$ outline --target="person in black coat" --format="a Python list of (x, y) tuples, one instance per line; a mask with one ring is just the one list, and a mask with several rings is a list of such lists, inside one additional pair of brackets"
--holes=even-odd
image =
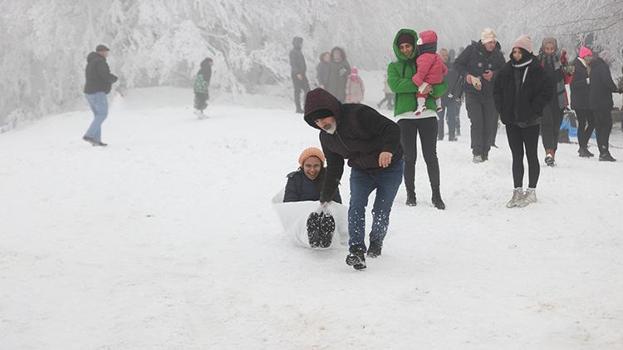
[(555, 166), (555, 156), (557, 149), (560, 128), (566, 103), (565, 76), (564, 66), (566, 59), (566, 52), (559, 52), (557, 40), (551, 36), (543, 39), (538, 58), (541, 65), (547, 74), (553, 89), (553, 97), (548, 104), (544, 108), (541, 126), (542, 142), (545, 149), (545, 163), (549, 166)]
[[(400, 143), (400, 130), (397, 124), (370, 107), (362, 104), (343, 104), (335, 97), (325, 90), (318, 88), (308, 93), (306, 99), (304, 119), (312, 127), (320, 130), (320, 141), (327, 160), (327, 168), (319, 202), (325, 203), (333, 198), (344, 169), (344, 160), (348, 158), (348, 164), (351, 168), (350, 185), (350, 202), (348, 216), (350, 254), (345, 261), (356, 269), (365, 269), (365, 254), (367, 249), (368, 257), (375, 257), (381, 254), (381, 249), (389, 224), (389, 217), (394, 200), (402, 180), (404, 165)], [(365, 244), (365, 211), (369, 195), (376, 190), (376, 197), (372, 211), (373, 217), (369, 249)]]
[(464, 87), (466, 107), (471, 124), (471, 145), (474, 163), (480, 163), (487, 160), (491, 146), (495, 143), (495, 137), (498, 125), (498, 115), (495, 109), (492, 93), (495, 76), (505, 63), (495, 32), (491, 28), (486, 28), (481, 32), (481, 41), (473, 42), (456, 59), (454, 65), (460, 76), (464, 77), (466, 83)]
[[(539, 125), (545, 105), (552, 99), (553, 89), (547, 75), (532, 52), (532, 42), (529, 36), (523, 34), (514, 42), (510, 61), (506, 63), (497, 76), (494, 86), (494, 95), (495, 105), (506, 128), (507, 137), (513, 158), (512, 167), (513, 172), (514, 190), (512, 199), (507, 203), (507, 207), (523, 207), (536, 201), (536, 195), (535, 191), (538, 181), (540, 170), (538, 158), (538, 143), (540, 127)], [(524, 193), (523, 186), (524, 164), (523, 166), (524, 147), (529, 168), (529, 181), (528, 188)]]
[(438, 113), (439, 118), (438, 123), (438, 140), (443, 140), (444, 136), (444, 116), (448, 127), (448, 141), (457, 141), (456, 134), (457, 125), (459, 121), (460, 107), (462, 103), (461, 99), (463, 92), (464, 81), (457, 70), (454, 66), (454, 58), (455, 60), (454, 50), (441, 49), (439, 53), (448, 68), (448, 74), (443, 78), (448, 84), (448, 91), (441, 97), (443, 110)]
[(203, 60), (200, 64), (200, 68), (195, 78), (194, 87), (194, 103), (195, 113), (199, 118), (203, 118), (206, 116), (202, 113), (207, 107), (207, 102), (209, 99), (209, 86), (211, 81), (213, 60), (212, 58), (208, 57)]
[(612, 128), (613, 122), (611, 113), (614, 105), (613, 102), (612, 94), (620, 91), (614, 82), (611, 75), (610, 68), (606, 60), (608, 59), (606, 52), (602, 52), (600, 55), (592, 60), (590, 66), (591, 68), (590, 73), (589, 104), (595, 118), (597, 135), (597, 142), (600, 154), (599, 161), (616, 161), (609, 152), (609, 138)]
[(338, 99), (341, 103), (345, 102), (346, 96), (346, 86), (348, 77), (351, 71), (351, 67), (347, 59), (345, 51), (340, 47), (334, 47), (331, 51), (331, 60), (327, 80), (325, 85), (325, 89)]
[(593, 112), (590, 107), (589, 99), (590, 83), (589, 74), (590, 64), (593, 55), (591, 50), (585, 47), (581, 47), (578, 56), (574, 62), (574, 72), (570, 87), (571, 94), (570, 96), (572, 109), (575, 111), (578, 121), (577, 137), (579, 146), (578, 153), (580, 157), (592, 157), (595, 155), (588, 150), (588, 142), (592, 135), (595, 125)]
[(331, 56), (330, 52), (323, 52), (319, 58), (319, 62), (316, 68), (317, 75), (317, 79), (318, 87), (325, 89), (328, 81), (331, 62)]
[(291, 75), (294, 87), (294, 96), (296, 111), (296, 113), (303, 113), (300, 100), (301, 96), (301, 92), (307, 93), (310, 89), (308, 80), (306, 76), (306, 62), (302, 51), (303, 39), (300, 37), (294, 37), (292, 43), (293, 47), (289, 54), (289, 58), (291, 69)]
[[(299, 157), (299, 162), (300, 168), (289, 174), (288, 173), (283, 202), (313, 201), (317, 201), (320, 199), (321, 187), (324, 180), (326, 170), (324, 166), (325, 157), (321, 150), (315, 147), (311, 147), (304, 150)], [(338, 188), (332, 200), (338, 203), (342, 203)]]
[(87, 57), (87, 65), (85, 69), (85, 81), (84, 92), (94, 116), (93, 120), (83, 137), (84, 140), (90, 143), (94, 146), (108, 146), (101, 139), (101, 126), (108, 114), (108, 104), (107, 95), (111, 90), (112, 85), (119, 79), (111, 73), (106, 59), (109, 53), (109, 48), (104, 45), (97, 45), (95, 52), (90, 53)]

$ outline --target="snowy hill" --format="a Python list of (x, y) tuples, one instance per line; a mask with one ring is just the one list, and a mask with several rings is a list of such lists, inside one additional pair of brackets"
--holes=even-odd
[[(109, 148), (93, 148), (80, 139), (92, 116), (85, 110), (58, 114), (0, 136), (0, 197), (4, 204), (0, 213), (0, 349), (545, 349), (617, 349), (623, 347), (623, 287), (622, 162), (606, 164), (576, 157), (576, 145), (560, 145), (557, 168), (543, 167), (538, 190), (539, 202), (524, 209), (505, 209), (512, 190), (511, 159), (502, 128), (489, 163), (478, 165), (471, 163), (467, 118), (462, 116), (463, 135), (457, 143), (439, 142), (443, 195), (449, 209), (440, 212), (430, 205), (430, 191), (423, 161), (418, 162), (416, 184), (419, 206), (406, 208), (403, 188), (397, 197), (382, 258), (370, 262), (366, 272), (356, 272), (344, 264), (345, 250), (315, 251), (298, 248), (282, 230), (269, 200), (285, 183), (285, 175), (295, 168), (299, 150), (318, 143), (318, 135), (297, 115), (277, 107), (283, 102), (266, 97), (240, 105), (219, 99), (210, 109), (211, 119), (200, 121), (191, 116), (189, 89), (161, 88), (129, 90), (124, 100), (116, 99), (102, 134)], [(623, 136), (617, 123), (612, 138), (613, 154), (623, 159)], [(341, 189), (348, 198), (348, 169)], [(371, 84), (370, 91), (381, 91)]]

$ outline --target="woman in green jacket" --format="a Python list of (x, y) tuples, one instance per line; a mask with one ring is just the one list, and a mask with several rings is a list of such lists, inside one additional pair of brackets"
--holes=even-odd
[(439, 163), (436, 151), (437, 135), (437, 116), (435, 112), (436, 106), (435, 99), (442, 96), (447, 89), (447, 82), (433, 87), (432, 92), (426, 100), (427, 110), (416, 117), (414, 113), (418, 106), (416, 95), (418, 88), (411, 80), (417, 69), (416, 65), (417, 51), (416, 43), (419, 35), (412, 29), (401, 29), (396, 35), (393, 42), (393, 47), (397, 60), (389, 64), (387, 71), (387, 79), (389, 87), (395, 94), (394, 116), (401, 130), (401, 143), (404, 150), (404, 157), (405, 163), (404, 178), (407, 191), (407, 205), (413, 206), (417, 204), (415, 192), (415, 166), (417, 151), (417, 135), (419, 134), (423, 154), (426, 164), (432, 191), (432, 202), (437, 209), (446, 209), (440, 194), (440, 176)]

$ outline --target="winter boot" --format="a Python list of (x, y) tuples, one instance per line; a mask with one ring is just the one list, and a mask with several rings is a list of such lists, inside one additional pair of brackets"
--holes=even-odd
[(409, 206), (416, 206), (417, 204), (416, 195), (414, 191), (407, 191), (407, 196), (406, 205)]
[(347, 265), (352, 266), (356, 270), (362, 270), (366, 268), (365, 255), (366, 249), (364, 245), (354, 245), (350, 247), (349, 252), (350, 252), (347, 256), (345, 260)]
[(594, 157), (594, 155), (593, 153), (589, 151), (587, 147), (583, 147), (578, 150), (578, 153), (580, 157), (591, 158), (589, 157)]
[(482, 158), (483, 162), (486, 161), (490, 160), (488, 158), (488, 156), (489, 152), (485, 152), (482, 154)]
[(554, 150), (552, 149), (547, 149), (546, 152), (546, 156), (544, 160), (546, 164), (546, 165), (551, 167), (555, 166)]
[(370, 258), (375, 258), (381, 255), (382, 246), (382, 242), (376, 241), (370, 241), (370, 245), (367, 252), (367, 256)]
[(513, 192), (513, 195), (511, 199), (506, 205), (507, 208), (513, 208), (518, 206), (518, 205), (522, 200), (524, 196), (524, 192), (522, 188), (515, 188)]
[(473, 163), (482, 163), (484, 161), (482, 156), (480, 155), (474, 155), (473, 158)]
[(319, 220), (319, 232), (318, 247), (323, 248), (327, 248), (331, 246), (332, 241), (336, 227), (335, 222), (333, 216), (327, 213), (321, 213)]
[(306, 223), (308, 239), (309, 243), (312, 248), (316, 248), (320, 247), (320, 238), (321, 234), (320, 229), (320, 220), (321, 214), (316, 212), (312, 212), (309, 216)]
[(432, 196), (431, 200), (433, 204), (436, 208), (440, 210), (444, 210), (445, 208), (445, 204), (442, 199), (440, 194), (440, 190), (439, 187), (433, 187), (432, 190)]
[(616, 160), (616, 159), (612, 157), (612, 156), (609, 152), (607, 153), (601, 154), (599, 157), (599, 161), (604, 161), (615, 162)]
[(525, 193), (525, 194), (522, 199), (518, 204), (517, 206), (521, 208), (522, 208), (532, 203), (536, 203), (537, 201), (536, 193), (534, 188), (528, 188)]

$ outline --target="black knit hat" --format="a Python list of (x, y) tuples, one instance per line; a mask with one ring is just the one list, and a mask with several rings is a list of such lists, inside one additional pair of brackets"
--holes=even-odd
[(399, 46), (404, 43), (408, 43), (412, 45), (413, 46), (415, 46), (415, 39), (412, 34), (407, 33), (403, 33), (398, 37), (397, 41), (397, 45)]

